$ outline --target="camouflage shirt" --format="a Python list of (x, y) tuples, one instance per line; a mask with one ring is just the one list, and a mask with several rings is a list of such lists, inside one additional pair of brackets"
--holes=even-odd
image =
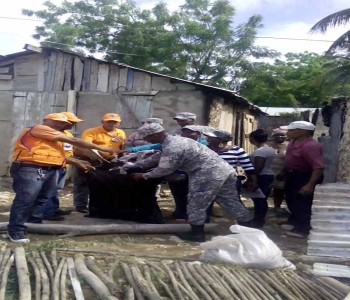
[(149, 172), (144, 174), (145, 179), (150, 178), (162, 177), (170, 174), (177, 170), (187, 173), (191, 181), (194, 180), (203, 180), (207, 181), (210, 180), (221, 181), (226, 179), (230, 174), (235, 173), (234, 169), (225, 161), (214, 152), (207, 147), (191, 139), (175, 136), (168, 135), (162, 144), (162, 154), (159, 162), (158, 167)]

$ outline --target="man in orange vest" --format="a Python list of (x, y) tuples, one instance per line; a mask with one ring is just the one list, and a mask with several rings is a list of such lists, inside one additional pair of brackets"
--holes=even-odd
[[(43, 211), (43, 219), (51, 221), (60, 221), (64, 220), (64, 215), (68, 215), (72, 212), (68, 210), (61, 210), (59, 207), (60, 203), (59, 202), (59, 195), (60, 191), (64, 188), (66, 178), (67, 168), (65, 167), (58, 170), (57, 183), (57, 192), (45, 203)], [(74, 113), (70, 112), (60, 112), (67, 117), (69, 123), (67, 123), (61, 131), (65, 134), (70, 137), (74, 137), (70, 130), (78, 123), (84, 121), (77, 117)], [(69, 143), (64, 143), (64, 149), (66, 157), (73, 157), (74, 153), (73, 152), (73, 145)]]
[(65, 115), (58, 113), (54, 113), (44, 117), (43, 124), (39, 124), (32, 127), (24, 129), (18, 138), (15, 144), (13, 154), (13, 162), (10, 169), (10, 173), (13, 179), (13, 189), (16, 194), (11, 208), (8, 229), (8, 236), (11, 241), (18, 243), (25, 243), (29, 242), (25, 235), (26, 226), (24, 224), (28, 222), (40, 223), (43, 216), (43, 206), (48, 199), (57, 191), (57, 171), (64, 167), (66, 162), (77, 166), (87, 171), (94, 168), (87, 162), (70, 157), (65, 158), (63, 143), (68, 143), (83, 148), (95, 149), (113, 154), (114, 150), (109, 147), (104, 147), (84, 141), (80, 139), (68, 136), (61, 132), (64, 127), (69, 121)]
[[(82, 134), (82, 139), (89, 142), (102, 146), (111, 147), (116, 151), (124, 149), (124, 144), (126, 140), (126, 136), (124, 131), (118, 128), (121, 122), (121, 118), (119, 114), (113, 113), (107, 113), (102, 117), (101, 126), (85, 130)], [(76, 208), (76, 211), (83, 213), (87, 213), (88, 211), (87, 207), (89, 194), (87, 174), (81, 171), (81, 169), (75, 168), (73, 194), (74, 192), (74, 204)], [(75, 155), (89, 161), (92, 165), (96, 165), (100, 164), (100, 160), (92, 151), (83, 149), (74, 149)], [(115, 155), (110, 155), (101, 153), (104, 159), (109, 160), (115, 158)]]

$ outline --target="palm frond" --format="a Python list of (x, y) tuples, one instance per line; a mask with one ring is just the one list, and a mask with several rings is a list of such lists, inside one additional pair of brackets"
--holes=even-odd
[(326, 52), (326, 55), (332, 55), (339, 50), (347, 50), (347, 52), (350, 52), (350, 30), (348, 31), (342, 35), (335, 41), (333, 43)]
[(350, 21), (350, 7), (349, 9), (345, 9), (332, 14), (324, 18), (316, 23), (310, 30), (311, 34), (312, 33), (319, 31), (323, 33), (326, 32), (329, 27), (333, 27), (346, 24)]

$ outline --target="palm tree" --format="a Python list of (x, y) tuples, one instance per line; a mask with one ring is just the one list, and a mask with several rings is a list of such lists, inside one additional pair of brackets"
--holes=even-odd
[[(319, 31), (323, 33), (326, 32), (329, 27), (333, 27), (350, 23), (350, 7), (349, 9), (345, 9), (332, 14), (326, 17), (319, 21), (311, 28), (310, 32), (314, 33)], [(331, 55), (335, 53), (339, 50), (345, 50), (349, 56), (350, 52), (350, 30), (339, 37), (330, 47), (327, 51), (325, 55)]]

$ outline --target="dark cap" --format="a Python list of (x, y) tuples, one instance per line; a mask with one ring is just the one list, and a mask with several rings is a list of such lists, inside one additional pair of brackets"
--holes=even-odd
[(225, 142), (228, 142), (233, 140), (233, 136), (228, 132), (220, 130), (213, 130), (215, 131), (210, 131), (203, 133), (206, 135), (210, 137), (218, 138)]

